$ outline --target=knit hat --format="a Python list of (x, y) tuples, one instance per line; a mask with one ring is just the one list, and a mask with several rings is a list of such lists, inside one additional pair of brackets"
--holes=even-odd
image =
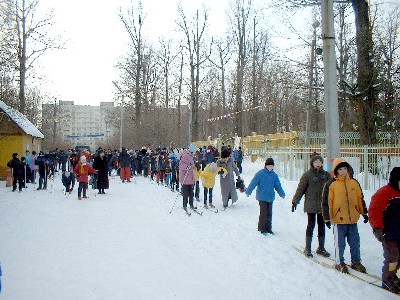
[(399, 186), (398, 182), (400, 181), (400, 167), (394, 167), (390, 173), (389, 181), (389, 185), (397, 190), (399, 190)]
[(221, 151), (221, 158), (228, 158), (230, 155), (230, 153), (228, 149), (225, 149)]
[(12, 156), (14, 158), (18, 156), (18, 153), (13, 153)]
[(315, 155), (311, 157), (310, 162), (311, 167), (313, 167), (313, 163), (317, 160), (320, 160), (323, 164), (323, 160), (322, 156), (318, 155)]
[(193, 153), (198, 151), (198, 149), (194, 144), (190, 144), (189, 149), (188, 147), (189, 152)]
[(267, 158), (266, 163), (265, 161), (265, 166), (269, 165), (273, 165), (274, 167), (274, 162), (273, 158)]

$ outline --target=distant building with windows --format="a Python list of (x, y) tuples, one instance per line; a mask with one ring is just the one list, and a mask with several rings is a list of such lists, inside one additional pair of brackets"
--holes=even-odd
[(118, 108), (114, 106), (114, 102), (100, 102), (100, 106), (79, 105), (75, 105), (73, 101), (60, 101), (57, 103), (47, 103), (42, 105), (42, 130), (46, 137), (45, 143), (47, 147), (52, 148), (58, 147), (69, 148), (79, 145), (85, 145), (90, 146), (91, 150), (100, 147), (107, 147), (114, 139), (114, 135), (118, 133), (118, 129), (115, 124), (119, 121), (114, 119), (118, 114)]

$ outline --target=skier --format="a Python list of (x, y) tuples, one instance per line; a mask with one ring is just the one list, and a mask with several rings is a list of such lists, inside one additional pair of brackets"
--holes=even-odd
[(186, 212), (187, 210), (187, 204), (189, 199), (189, 204), (191, 209), (194, 209), (193, 202), (193, 186), (195, 182), (194, 171), (193, 173), (194, 163), (194, 159), (192, 153), (195, 153), (197, 151), (197, 147), (193, 144), (191, 144), (188, 150), (184, 149), (181, 154), (180, 158), (179, 171), (179, 180), (182, 185), (183, 207)]
[(19, 190), (21, 193), (23, 186), (24, 188), (24, 167), (23, 163), (19, 160), (18, 155), (18, 153), (12, 153), (12, 158), (7, 164), (8, 167), (11, 168), (13, 177), (13, 187), (12, 192), (16, 191), (17, 185), (17, 181), (18, 183)]
[(272, 228), (272, 214), (273, 202), (275, 199), (275, 190), (283, 200), (285, 197), (285, 193), (281, 185), (278, 175), (273, 171), (274, 165), (274, 160), (268, 157), (265, 163), (265, 168), (257, 172), (244, 193), (249, 197), (254, 189), (257, 187), (256, 194), (256, 198), (259, 202), (260, 210), (258, 226), (258, 230), (264, 235), (268, 235), (269, 234), (274, 235)]
[[(204, 206), (206, 209), (209, 205), (211, 207), (215, 207), (212, 203), (213, 194), (213, 190), (215, 183), (215, 178), (217, 174), (221, 171), (226, 174), (227, 172), (226, 168), (220, 167), (218, 170), (217, 164), (214, 162), (211, 163), (206, 165), (206, 166), (203, 172), (199, 176), (202, 181), (202, 185), (204, 189)], [(207, 199), (208, 201), (208, 206), (207, 204)]]
[(81, 196), (83, 191), (83, 198), (88, 198), (86, 194), (86, 193), (88, 186), (88, 178), (89, 174), (96, 174), (96, 172), (91, 166), (87, 164), (86, 159), (84, 155), (79, 158), (79, 162), (78, 163), (75, 167), (74, 172), (78, 182), (79, 182), (78, 191), (78, 200), (81, 200), (82, 198)]
[(30, 168), (31, 162), (31, 158), (30, 151), (28, 150), (26, 150), (24, 158), (25, 158), (26, 164), (25, 162), (26, 174), (26, 180), (25, 184), (28, 183), (32, 182), (31, 177), (31, 173), (32, 173)]
[(126, 148), (123, 147), (121, 152), (118, 158), (118, 161), (120, 165), (120, 176), (123, 184), (125, 181), (130, 182), (131, 174), (131, 169), (130, 171), (131, 164), (131, 160), (132, 160), (126, 149)]
[(195, 166), (193, 170), (195, 177), (195, 184), (194, 186), (195, 198), (198, 203), (200, 201), (199, 197), (200, 193), (200, 187), (199, 182), (200, 178), (199, 177), (202, 171), (201, 170), (201, 165), (199, 162), (195, 162)]
[(98, 154), (94, 159), (93, 163), (93, 167), (97, 172), (97, 189), (99, 190), (98, 194), (105, 194), (104, 190), (109, 188), (108, 167), (108, 163), (103, 149), (99, 149)]
[(36, 158), (36, 151), (32, 151), (30, 156), (29, 165), (31, 172), (30, 178), (32, 183), (35, 184), (36, 184), (36, 172), (38, 168), (39, 167), (35, 164)]
[(42, 190), (42, 189), (46, 190), (47, 188), (48, 165), (48, 162), (42, 151), (40, 151), (38, 156), (35, 161), (35, 165), (39, 166), (38, 167), (39, 179), (39, 187), (36, 189), (38, 190)]
[(328, 258), (331, 255), (324, 249), (325, 241), (325, 226), (323, 217), (321, 204), (322, 202), (322, 192), (325, 184), (331, 177), (329, 172), (323, 170), (323, 158), (319, 155), (313, 155), (310, 160), (310, 169), (304, 173), (300, 179), (296, 192), (292, 200), (292, 212), (294, 212), (302, 197), (305, 195), (304, 206), (304, 212), (306, 212), (308, 216), (308, 222), (306, 232), (306, 244), (304, 252), (305, 256), (312, 257), (311, 248), (313, 233), (315, 227), (316, 219), (318, 224), (318, 236), (319, 246), (316, 251), (316, 253)]
[(390, 173), (389, 183), (377, 190), (375, 194), (371, 198), (369, 209), (369, 220), (374, 234), (378, 241), (382, 243), (384, 260), (382, 270), (382, 287), (394, 293), (400, 294), (400, 282), (399, 278), (396, 274), (400, 267), (400, 167), (394, 167)]
[(217, 167), (222, 167), (226, 169), (227, 173), (220, 172), (220, 181), (222, 200), (224, 209), (226, 209), (228, 205), (229, 198), (233, 199), (232, 200), (232, 204), (238, 200), (238, 196), (236, 190), (235, 182), (234, 173), (239, 177), (239, 171), (237, 167), (234, 163), (232, 158), (230, 157), (230, 153), (228, 148), (224, 149), (221, 153), (221, 158), (217, 162)]
[(323, 215), (326, 226), (330, 229), (332, 222), (334, 225), (333, 234), (334, 232), (335, 255), (336, 261), (335, 269), (343, 273), (349, 273), (347, 266), (344, 262), (344, 252), (346, 244), (346, 238), (350, 247), (351, 261), (351, 268), (357, 271), (365, 273), (367, 269), (361, 264), (360, 247), (360, 239), (357, 224), (361, 213), (364, 219), (364, 223), (368, 222), (367, 210), (362, 191), (358, 181), (352, 177), (354, 171), (349, 164), (342, 158), (336, 158), (333, 162), (332, 168), (334, 175), (325, 185), (323, 192), (322, 207)]

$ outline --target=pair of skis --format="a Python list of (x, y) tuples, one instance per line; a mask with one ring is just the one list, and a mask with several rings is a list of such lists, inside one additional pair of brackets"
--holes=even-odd
[[(191, 212), (192, 211), (196, 213), (201, 216), (202, 216), (203, 212), (199, 212), (196, 208), (191, 208)], [(188, 210), (187, 208), (183, 208), (183, 209), (188, 216), (191, 216), (192, 213), (188, 211)]]
[[(381, 285), (383, 280), (379, 277), (375, 275), (367, 273), (363, 273), (355, 270), (348, 266), (349, 272), (350, 273), (341, 273), (361, 281), (369, 284), (383, 289)], [(336, 270), (334, 263), (336, 261), (332, 258), (328, 257), (324, 257), (313, 252), (313, 257), (308, 257), (308, 259), (326, 268)], [(293, 245), (293, 248), (297, 251), (303, 255), (304, 255), (304, 249), (300, 247)], [(389, 293), (394, 294), (393, 293), (385, 289), (384, 290)]]
[[(218, 209), (213, 206), (208, 206), (204, 207), (205, 209), (206, 210), (213, 211), (211, 212), (218, 213)], [(204, 211), (201, 211), (201, 212), (196, 209), (198, 208), (195, 208), (191, 209), (192, 211), (201, 216), (202, 216)], [(191, 212), (189, 212), (187, 208), (183, 208), (185, 212), (188, 216), (191, 216)]]

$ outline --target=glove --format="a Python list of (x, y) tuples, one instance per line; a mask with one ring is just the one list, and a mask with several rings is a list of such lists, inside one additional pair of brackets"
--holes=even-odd
[(329, 229), (331, 229), (331, 222), (329, 221), (327, 222), (325, 222), (326, 227)]
[(362, 222), (367, 223), (368, 223), (369, 217), (368, 219), (368, 215), (363, 215), (364, 221)]
[(376, 238), (379, 242), (382, 242), (384, 238), (383, 229), (379, 228), (375, 228), (373, 231), (374, 234)]
[(297, 204), (293, 203), (292, 204), (292, 212), (294, 212), (296, 210), (297, 206)]

